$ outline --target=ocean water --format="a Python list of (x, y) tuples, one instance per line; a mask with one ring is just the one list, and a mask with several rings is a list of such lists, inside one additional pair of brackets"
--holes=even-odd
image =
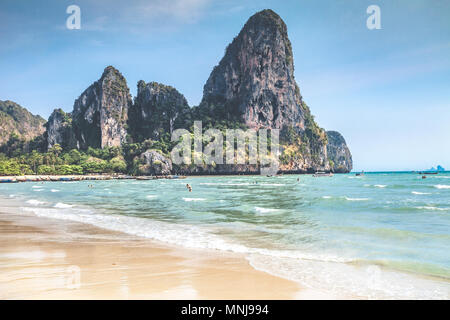
[[(450, 299), (450, 173), (430, 174), (425, 180), (415, 173), (368, 173), (361, 177), (350, 174), (316, 178), (309, 175), (287, 175), (275, 177), (250, 176), (191, 177), (181, 180), (154, 180), (146, 181), (124, 180), (0, 184), (0, 197), (20, 200), (22, 213), (76, 221), (186, 247), (230, 251), (243, 253), (254, 268), (298, 282), (303, 286), (321, 290), (340, 296), (392, 299), (400, 298), (423, 299)], [(185, 188), (187, 182), (193, 187), (192, 193)]]

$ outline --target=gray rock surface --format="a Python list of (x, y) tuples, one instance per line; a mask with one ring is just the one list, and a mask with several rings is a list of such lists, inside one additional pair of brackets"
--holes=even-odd
[(327, 131), (328, 140), (327, 149), (328, 158), (333, 163), (332, 168), (333, 172), (340, 173), (344, 173), (352, 171), (352, 156), (344, 138), (339, 132), (333, 131)]
[(131, 96), (125, 79), (119, 71), (112, 66), (108, 66), (104, 71), (101, 78), (84, 91), (74, 104), (73, 117), (73, 126), (78, 143), (81, 149), (85, 149), (90, 146), (96, 148), (101, 148), (113, 146), (119, 146), (126, 141), (127, 132), (126, 127), (128, 116), (128, 110), (132, 103)]
[(185, 128), (184, 123), (189, 117), (190, 108), (185, 97), (174, 88), (166, 85), (155, 82), (146, 83), (142, 80), (138, 82), (138, 89), (134, 104), (130, 109), (129, 116), (129, 127), (135, 140), (140, 141), (150, 138), (155, 139), (160, 138), (162, 134), (167, 133), (171, 134), (173, 130), (180, 127)]
[(204, 95), (201, 105), (213, 106), (217, 109), (225, 109), (229, 118), (241, 118), (249, 128), (281, 128), (288, 124), (299, 130), (304, 129), (304, 122), (302, 106), (302, 98), (294, 77), (294, 67), (292, 50), (285, 23), (276, 13), (268, 9), (257, 13), (250, 18), (238, 35), (227, 48), (224, 56), (212, 72), (204, 87)]
[(141, 165), (139, 166), (139, 170), (141, 174), (150, 175), (166, 175), (171, 174), (172, 168), (172, 161), (166, 157), (156, 150), (147, 150), (146, 152), (142, 153), (140, 157)]
[(63, 149), (68, 150), (76, 148), (76, 141), (72, 126), (72, 121), (71, 114), (65, 112), (61, 109), (55, 109), (50, 116), (46, 125), (46, 131), (45, 135), (47, 142), (47, 147), (48, 149), (52, 148), (55, 144), (59, 144)]

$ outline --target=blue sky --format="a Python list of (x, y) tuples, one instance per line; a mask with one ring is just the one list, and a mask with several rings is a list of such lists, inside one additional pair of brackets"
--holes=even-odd
[[(334, 0), (259, 1), (233, 0), (160, 0), (32, 1), (0, 0), (0, 100), (12, 100), (46, 118), (56, 106), (71, 112), (75, 100), (93, 81), (97, 80), (107, 65), (113, 65), (123, 73), (134, 97), (138, 80), (155, 81), (174, 86), (185, 95), (191, 106), (201, 101), (203, 86), (212, 69), (223, 56), (225, 47), (236, 35), (250, 16), (261, 9), (270, 8), (277, 12), (286, 22), (294, 53), (295, 75), (304, 99), (310, 107), (320, 126), (339, 131), (343, 134), (353, 154), (355, 170), (408, 170), (429, 168), (438, 164), (450, 169), (450, 0), (400, 0), (396, 1)], [(81, 30), (68, 30), (65, 26), (67, 16), (66, 9), (71, 3), (81, 7)], [(377, 4), (381, 9), (381, 30), (370, 30), (366, 28), (367, 6)]]

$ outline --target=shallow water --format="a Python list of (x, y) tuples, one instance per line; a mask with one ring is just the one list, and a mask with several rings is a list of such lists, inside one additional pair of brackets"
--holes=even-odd
[[(182, 180), (153, 180), (145, 181), (125, 180), (0, 184), (0, 196), (22, 200), (22, 211), (42, 216), (78, 221), (182, 246), (232, 251), (245, 253), (251, 265), (258, 269), (300, 282), (304, 286), (328, 290), (334, 293), (372, 298), (450, 298), (450, 173), (431, 175), (422, 180), (420, 175), (411, 173), (370, 173), (360, 177), (350, 174), (316, 178), (304, 175), (287, 175), (276, 177), (249, 176), (195, 177)], [(185, 186), (187, 182), (194, 188), (190, 194)]]

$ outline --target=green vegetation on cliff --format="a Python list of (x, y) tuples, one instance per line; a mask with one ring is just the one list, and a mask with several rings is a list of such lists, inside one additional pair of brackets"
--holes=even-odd
[(44, 125), (46, 121), (40, 116), (31, 114), (29, 111), (13, 101), (0, 101), (0, 145), (6, 143), (11, 134), (15, 134), (18, 139), (25, 141), (29, 141), (44, 133)]

